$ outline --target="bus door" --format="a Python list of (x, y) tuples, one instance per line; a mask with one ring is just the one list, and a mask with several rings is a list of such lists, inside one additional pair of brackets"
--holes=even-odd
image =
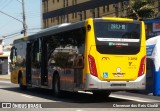
[(147, 64), (146, 69), (147, 67), (146, 76), (146, 88), (145, 93), (152, 93), (154, 88), (154, 71), (155, 67), (154, 69), (154, 63), (152, 59), (148, 58), (147, 59)]
[(47, 44), (46, 39), (41, 39), (41, 85), (46, 85), (44, 86), (48, 85), (48, 74), (47, 65), (48, 61), (47, 50)]
[(40, 48), (41, 44), (40, 39), (36, 39), (38, 40), (33, 41), (32, 45), (31, 60), (31, 73), (32, 77), (31, 75), (32, 79), (32, 85), (39, 86), (41, 83), (41, 52)]
[(31, 84), (31, 43), (28, 43), (27, 46), (26, 59), (27, 60), (26, 63), (26, 79), (28, 84)]
[(83, 64), (84, 66), (83, 61), (83, 55), (82, 54), (78, 54), (76, 58), (74, 60), (74, 82), (77, 88), (79, 87), (80, 88), (82, 83), (83, 71)]

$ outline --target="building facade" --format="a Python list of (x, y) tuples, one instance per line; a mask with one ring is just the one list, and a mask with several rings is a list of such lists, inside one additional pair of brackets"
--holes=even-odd
[(156, 13), (155, 18), (146, 20), (144, 21), (146, 26), (146, 38), (148, 39), (152, 37), (154, 37), (160, 35), (160, 1), (158, 0), (154, 0), (155, 11)]
[(42, 13), (43, 28), (45, 28), (50, 27), (55, 25), (60, 24), (67, 22), (75, 22), (86, 19), (91, 17), (96, 18), (104, 16), (111, 17), (121, 17), (126, 16), (126, 11), (125, 9), (127, 5), (129, 0), (42, 0)]
[(10, 55), (9, 57), (10, 54), (10, 51), (9, 50), (7, 51), (4, 50), (3, 39), (0, 39), (0, 75), (5, 75), (10, 74), (9, 67), (10, 57), (9, 59)]

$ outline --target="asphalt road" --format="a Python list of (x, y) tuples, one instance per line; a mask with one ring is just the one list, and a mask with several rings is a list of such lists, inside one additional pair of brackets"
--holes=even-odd
[[(95, 98), (91, 95), (93, 94), (75, 93), (65, 93), (63, 97), (62, 98), (58, 98), (53, 96), (51, 91), (50, 90), (34, 88), (30, 88), (24, 91), (19, 89), (18, 85), (12, 84), (8, 81), (0, 81), (0, 99), (1, 105), (2, 107), (2, 103), (11, 103), (15, 108), (12, 109), (8, 108), (7, 109), (1, 108), (0, 111), (2, 110), (9, 111), (22, 111), (20, 110), (26, 111), (30, 110), (37, 111), (53, 111), (53, 110), (57, 111), (61, 110), (62, 111), (98, 111), (96, 110), (103, 111), (136, 111), (141, 111), (142, 109), (146, 111), (150, 111), (150, 110), (154, 111), (159, 111), (160, 106), (159, 101), (160, 103), (160, 97), (156, 97), (151, 95), (147, 95), (139, 94), (124, 92), (115, 92), (110, 95), (108, 99), (103, 99)], [(36, 104), (38, 108), (43, 107), (42, 109), (19, 109), (21, 108), (15, 109), (17, 107), (23, 107), (27, 104), (32, 104)], [(151, 108), (153, 107), (157, 107), (158, 104), (159, 108)], [(21, 106), (16, 106), (17, 104), (21, 104)], [(150, 108), (145, 108), (148, 107)]]

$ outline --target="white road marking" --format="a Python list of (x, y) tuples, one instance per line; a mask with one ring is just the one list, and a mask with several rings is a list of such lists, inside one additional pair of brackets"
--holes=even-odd
[[(132, 96), (128, 96), (119, 94), (114, 94), (110, 93), (112, 94), (108, 97), (118, 98), (119, 99), (124, 99), (138, 102), (160, 102), (160, 101), (152, 99), (144, 98), (136, 97)], [(80, 93), (94, 94), (91, 92), (77, 91)]]
[(23, 94), (21, 96), (29, 98), (34, 98), (32, 96)]
[(108, 97), (112, 97), (121, 99), (125, 99), (134, 101), (139, 102), (160, 102), (160, 101), (152, 99), (144, 98), (136, 97), (123, 95), (116, 94), (112, 94)]
[(82, 91), (78, 91), (78, 93), (83, 93), (90, 94), (94, 94), (92, 92), (88, 92)]

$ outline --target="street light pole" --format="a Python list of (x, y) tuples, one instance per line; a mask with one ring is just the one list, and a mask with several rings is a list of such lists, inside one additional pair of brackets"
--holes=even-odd
[(26, 23), (25, 10), (24, 0), (22, 0), (22, 4), (23, 16), (23, 32), (25, 37), (27, 34), (27, 30), (26, 32), (27, 28)]

